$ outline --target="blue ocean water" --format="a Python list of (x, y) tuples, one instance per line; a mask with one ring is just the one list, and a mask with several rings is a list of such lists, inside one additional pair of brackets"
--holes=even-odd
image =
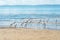
[(18, 17), (23, 18), (27, 16), (28, 18), (32, 16), (37, 16), (37, 18), (41, 17), (42, 16), (55, 17), (59, 17), (60, 15), (60, 5), (16, 5), (8, 6), (10, 5), (6, 5), (4, 6), (0, 6), (0, 18), (6, 18), (7, 16), (10, 17)]
[[(26, 19), (29, 19), (30, 18), (44, 19), (45, 20), (45, 19), (49, 19), (49, 22), (55, 22), (54, 20), (56, 20), (57, 18), (58, 22), (60, 22), (60, 5), (10, 5), (10, 6), (9, 5), (0, 6), (0, 24), (1, 26), (5, 26), (6, 27), (6, 26), (10, 26), (11, 23), (13, 23), (13, 22), (21, 22), (22, 21), (21, 18), (23, 18), (23, 19), (26, 18)], [(28, 23), (28, 28), (37, 28), (37, 29), (40, 29), (40, 28), (43, 29), (44, 28), (44, 25), (41, 24), (38, 24), (38, 25), (34, 24), (32, 25), (32, 24), (29, 25)], [(47, 27), (48, 29), (60, 29), (60, 24), (58, 24), (58, 26), (56, 27), (56, 24), (47, 24)], [(22, 27), (17, 23), (17, 27)], [(15, 24), (14, 25), (15, 25)], [(30, 27), (29, 27), (30, 26)], [(33, 26), (33, 27), (32, 27)]]

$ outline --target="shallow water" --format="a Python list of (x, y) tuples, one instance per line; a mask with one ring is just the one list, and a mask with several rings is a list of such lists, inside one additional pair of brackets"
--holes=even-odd
[[(18, 6), (20, 5), (14, 6), (9, 6), (5, 5), (7, 6), (0, 6), (0, 14), (1, 12), (0, 17), (0, 27), (11, 27), (12, 25), (12, 27), (16, 26), (18, 28), (22, 27), (27, 28), (41, 29), (59, 29), (60, 31), (60, 13), (59, 15), (60, 11), (60, 5), (28, 5), (30, 6), (26, 5), (22, 5)], [(24, 23), (22, 23), (28, 20), (31, 21), (29, 20), (30, 18), (33, 22), (34, 20), (34, 23), (28, 23), (30, 22)], [(38, 20), (42, 20), (40, 21), (43, 22), (43, 23), (36, 23)], [(44, 23), (44, 21), (48, 22), (47, 21), (50, 23), (44, 24)], [(56, 18), (58, 23), (59, 21), (59, 24), (56, 23)], [(32, 17), (33, 19), (31, 19)], [(36, 21), (36, 19), (37, 19), (37, 20)], [(53, 22), (55, 23), (52, 23)]]

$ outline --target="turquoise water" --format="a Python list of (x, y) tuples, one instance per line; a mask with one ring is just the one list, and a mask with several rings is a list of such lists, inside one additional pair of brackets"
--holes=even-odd
[[(17, 17), (17, 18), (26, 18), (27, 17), (27, 18), (33, 17), (33, 18), (37, 16), (37, 18), (40, 18), (41, 16), (44, 16), (44, 17), (50, 17), (51, 18), (51, 17), (59, 17), (60, 16), (60, 5), (14, 5), (14, 6), (13, 5), (12, 6), (6, 5), (5, 6), (0, 6), (0, 18), (7, 18), (8, 15), (8, 18), (16, 18)], [(34, 16), (34, 17), (33, 17)]]
[[(28, 18), (26, 19), (32, 18), (45, 19), (43, 20), (48, 19), (49, 19), (49, 22), (54, 22), (56, 21), (53, 21), (57, 19), (59, 23), (60, 22), (60, 5), (14, 5), (12, 6), (6, 5), (4, 6), (0, 6), (0, 25), (2, 26), (6, 26), (4, 27), (9, 26), (10, 26), (11, 23), (16, 22), (21, 22), (22, 21), (21, 18)], [(42, 24), (35, 24), (31, 25), (33, 24), (28, 24), (27, 27), (28, 28), (42, 29), (44, 29), (44, 25)], [(58, 24), (58, 26), (55, 25), (57, 24), (47, 24), (47, 29), (60, 29), (60, 24)], [(17, 27), (21, 27), (19, 23), (15, 23), (17, 24)], [(24, 27), (23, 25), (22, 27)], [(15, 24), (14, 23), (14, 25), (15, 25)]]
[[(16, 9), (16, 11), (20, 12), (20, 11), (34, 11), (34, 12), (36, 11), (37, 12), (45, 11), (45, 12), (48, 11), (48, 12), (53, 12), (56, 11), (56, 12), (59, 12), (60, 11), (60, 5), (20, 5), (21, 6), (17, 5), (17, 6), (7, 6), (7, 5), (6, 6), (0, 6), (0, 9), (2, 9), (4, 11), (4, 8), (5, 10), (9, 10), (12, 11), (13, 10), (14, 11)], [(14, 10), (13, 9), (14, 9)]]

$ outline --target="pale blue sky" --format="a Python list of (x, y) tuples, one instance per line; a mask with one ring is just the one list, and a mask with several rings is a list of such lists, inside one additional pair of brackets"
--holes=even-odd
[(42, 5), (47, 4), (60, 4), (60, 0), (0, 0), (0, 5), (39, 5), (44, 4)]

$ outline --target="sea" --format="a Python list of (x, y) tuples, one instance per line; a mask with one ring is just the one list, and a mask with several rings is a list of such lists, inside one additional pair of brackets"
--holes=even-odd
[[(60, 30), (60, 5), (3, 5), (1, 6), (0, 7), (0, 27), (2, 28), (6, 27), (10, 27), (23, 28), (27, 28), (40, 29), (45, 29), (56, 30)], [(37, 21), (40, 21), (41, 19), (41, 23), (37, 23)], [(31, 23), (29, 22), (32, 21)], [(48, 20), (48, 24), (47, 22)]]

